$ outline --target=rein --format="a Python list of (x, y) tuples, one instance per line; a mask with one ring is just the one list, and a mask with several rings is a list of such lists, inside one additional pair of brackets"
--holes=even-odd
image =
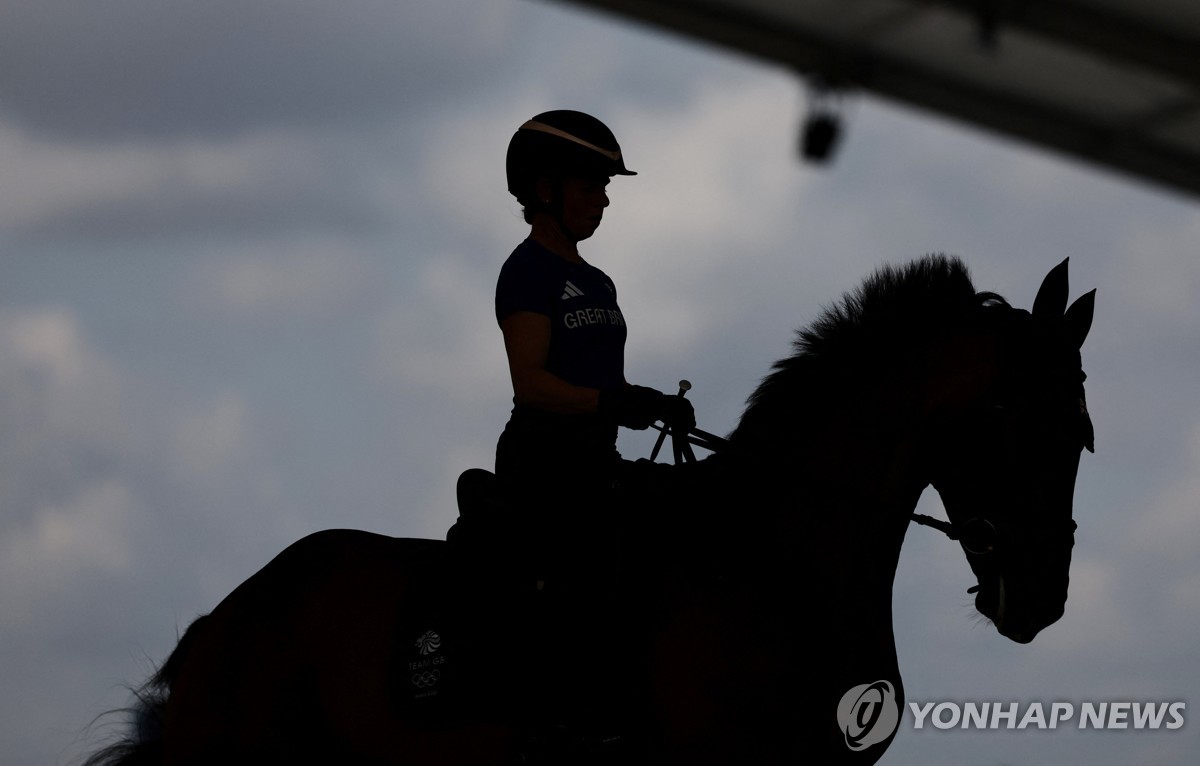
[(713, 453), (717, 453), (729, 445), (728, 440), (696, 428), (691, 429), (688, 433), (681, 435), (669, 427), (652, 424), (651, 428), (660, 432), (661, 435), (649, 459), (653, 461), (657, 458), (658, 452), (666, 435), (671, 437), (675, 464), (697, 462), (691, 445), (698, 446)]
[(929, 527), (942, 532), (951, 540), (959, 540), (960, 536), (954, 525), (950, 521), (945, 521), (926, 515), (917, 513), (913, 513), (910, 520), (920, 525)]
[[(670, 435), (675, 464), (697, 462), (692, 446), (697, 446), (716, 454), (728, 446), (728, 440), (697, 428), (693, 428), (683, 435), (664, 425), (652, 424), (652, 428), (661, 433), (649, 459), (654, 462), (666, 437)], [(945, 534), (950, 540), (958, 541), (962, 538), (961, 530), (951, 522), (913, 512), (910, 518), (912, 522), (937, 530)], [(678, 395), (683, 396), (691, 384), (683, 385), (687, 381), (681, 381), (681, 389)], [(990, 545), (986, 550), (970, 551), (976, 553), (990, 552)], [(991, 527), (990, 523), (982, 522)]]

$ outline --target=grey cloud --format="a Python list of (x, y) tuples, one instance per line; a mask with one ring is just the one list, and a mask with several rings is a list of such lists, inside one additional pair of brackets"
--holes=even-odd
[(9, 151), (11, 172), (0, 185), (0, 231), (23, 249), (51, 244), (139, 242), (198, 235), (230, 238), (259, 237), (300, 229), (361, 235), (386, 229), (411, 195), (404, 183), (421, 159), (395, 150), (399, 129), (386, 127), (381, 130), (333, 130), (319, 136), (279, 130), (251, 133), (218, 141), (192, 141), (74, 145), (0, 133), (0, 151)]
[(444, 0), (434, 3), (376, 0), (298, 4), (284, 0), (221, 0), (199, 3), (176, 0), (116, 0), (100, 3), (73, 3), (62, 0), (15, 0), (5, 5), (0, 41), (0, 116), (41, 133), (94, 140), (226, 134), (264, 125), (341, 123), (394, 113), (480, 88), (500, 74), (494, 60), (502, 54), (511, 6), (505, 3), (480, 4), (463, 0)]
[(255, 237), (303, 226), (321, 230), (364, 231), (376, 229), (386, 221), (374, 211), (324, 189), (281, 188), (265, 193), (248, 190), (227, 190), (209, 193), (194, 193), (173, 189), (159, 195), (149, 194), (141, 198), (99, 200), (60, 212), (52, 218), (35, 222), (13, 233), (17, 243), (59, 241), (145, 241), (178, 236)]
[(119, 405), (122, 388), (117, 370), (85, 348), (74, 314), (65, 310), (51, 309), (28, 313), (0, 312), (0, 452), (0, 533), (28, 525), (40, 509), (66, 505), (89, 485), (106, 477), (121, 446), (111, 438), (120, 431)]

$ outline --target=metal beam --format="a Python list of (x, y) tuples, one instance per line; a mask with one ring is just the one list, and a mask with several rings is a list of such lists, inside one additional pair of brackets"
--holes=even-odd
[(947, 116), (1096, 164), (1101, 168), (1122, 171), (1140, 180), (1148, 179), (1189, 194), (1200, 194), (1200, 164), (1194, 156), (1148, 139), (1144, 133), (1122, 126), (1103, 126), (1083, 119), (1065, 110), (957, 79), (944, 72), (925, 69), (907, 62), (865, 55), (856, 58), (855, 84), (879, 94)]
[[(841, 87), (859, 88), (1036, 145), (1194, 195), (1200, 194), (1200, 159), (1149, 138), (1139, 124), (1117, 123), (1103, 125), (1087, 120), (1064, 109), (971, 82), (946, 72), (823, 35), (815, 30), (784, 26), (761, 12), (709, 0), (560, 0), (644, 22), (676, 34), (700, 39), (791, 68), (808, 77), (819, 77)], [(1143, 28), (1122, 45), (1122, 55), (1145, 62), (1154, 59), (1180, 77), (1198, 76), (1195, 61), (1181, 61), (1177, 47)], [(1027, 5), (1053, 7), (1042, 15), (1028, 11), (1022, 23), (1066, 36), (1066, 16), (1075, 6), (1063, 0), (1040, 0)], [(1089, 44), (1100, 44), (1115, 32), (1120, 19), (1110, 16), (1102, 23), (1094, 13), (1089, 19), (1095, 23)], [(919, 0), (914, 8), (935, 4), (978, 8), (980, 0)], [(1156, 116), (1167, 121), (1185, 114), (1196, 105), (1186, 101), (1176, 105), (1176, 113)], [(1162, 54), (1149, 51), (1162, 42)]]
[(1063, 47), (1081, 50), (1097, 58), (1131, 64), (1193, 86), (1200, 86), (1200, 52), (1195, 41), (1177, 31), (1151, 25), (1120, 13), (1069, 0), (917, 0), (924, 4), (951, 8), (968, 17), (975, 17), (997, 25), (1001, 33), (1005, 27), (1017, 28), (1039, 37), (1053, 40)]

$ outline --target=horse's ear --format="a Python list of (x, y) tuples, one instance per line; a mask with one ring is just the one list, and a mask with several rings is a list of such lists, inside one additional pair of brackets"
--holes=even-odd
[(1068, 282), (1067, 275), (1069, 258), (1064, 260), (1047, 274), (1034, 300), (1032, 314), (1036, 316), (1048, 318), (1060, 318), (1067, 306), (1068, 292)]
[(1093, 319), (1096, 291), (1094, 289), (1077, 299), (1066, 311), (1065, 317), (1071, 341), (1076, 349), (1081, 347), (1089, 332)]

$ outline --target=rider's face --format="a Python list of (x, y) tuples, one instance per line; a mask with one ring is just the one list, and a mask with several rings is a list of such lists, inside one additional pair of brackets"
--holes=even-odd
[(593, 235), (601, 221), (604, 209), (610, 204), (606, 189), (610, 179), (606, 176), (587, 176), (585, 177), (566, 177), (561, 183), (562, 204), (562, 220), (566, 230), (580, 241)]

